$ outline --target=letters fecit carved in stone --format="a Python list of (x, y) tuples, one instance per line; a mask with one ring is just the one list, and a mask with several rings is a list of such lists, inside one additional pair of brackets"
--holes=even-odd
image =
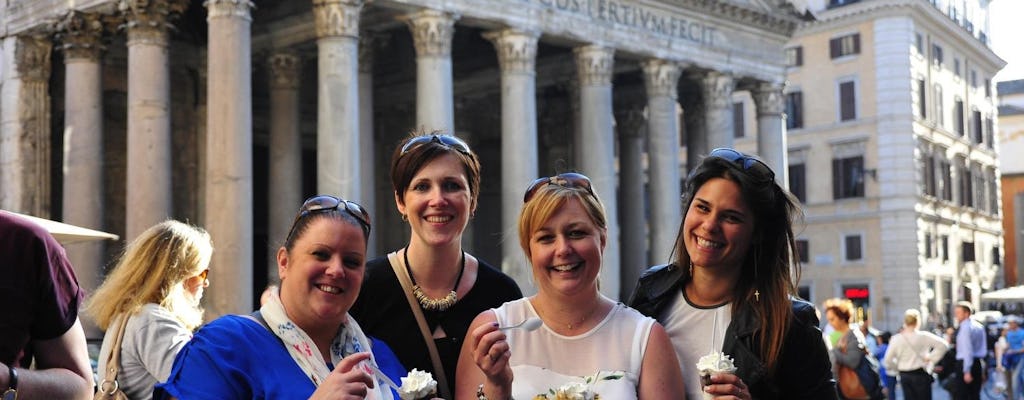
[(73, 10), (69, 12), (56, 24), (57, 36), (63, 43), (61, 47), (65, 53), (66, 60), (77, 59), (98, 60), (103, 49), (102, 38), (104, 27), (99, 14), (82, 12)]
[(23, 81), (30, 82), (48, 82), (51, 65), (51, 51), (52, 43), (48, 40), (36, 37), (19, 37), (18, 42), (15, 48), (15, 61), (18, 74)]
[(488, 32), (482, 36), (494, 44), (498, 55), (501, 70), (505, 72), (531, 75), (535, 74), (535, 63), (539, 33), (532, 31), (526, 31), (514, 29), (505, 29), (500, 31)]
[(702, 88), (706, 104), (713, 109), (722, 109), (730, 106), (732, 102), (731, 95), (734, 90), (734, 82), (731, 75), (717, 71), (709, 71), (702, 78)]
[(577, 67), (577, 72), (581, 86), (593, 86), (610, 85), (612, 76), (614, 59), (614, 49), (604, 47), (596, 45), (587, 45), (574, 49)]
[(674, 100), (677, 98), (678, 86), (678, 80), (681, 74), (681, 68), (674, 62), (658, 59), (653, 59), (643, 62), (642, 66), (644, 73), (646, 93), (650, 97), (668, 97)]
[(251, 22), (251, 10), (254, 6), (253, 2), (248, 0), (206, 0), (204, 5), (208, 8), (208, 18), (231, 17), (240, 18)]
[(458, 17), (441, 11), (427, 9), (408, 15), (405, 19), (412, 33), (416, 52), (418, 57), (448, 57), (451, 52), (451, 44), (454, 31), (454, 23)]
[(757, 110), (758, 116), (765, 115), (781, 115), (785, 109), (785, 105), (782, 94), (784, 86), (780, 83), (766, 83), (759, 84), (754, 90), (753, 95)]
[(297, 89), (299, 85), (299, 75), (301, 64), (301, 59), (296, 55), (292, 53), (277, 53), (270, 56), (268, 62), (268, 66), (271, 73), (271, 87), (285, 89)]
[(186, 10), (189, 4), (189, 0), (121, 0), (119, 4), (119, 10), (124, 14), (126, 27), (129, 33), (129, 41), (140, 41), (157, 44), (167, 44), (167, 29), (171, 27), (168, 22), (173, 18), (178, 16)]
[(359, 21), (360, 11), (364, 2), (361, 0), (313, 0), (313, 9), (316, 33), (317, 37), (340, 37), (338, 36), (357, 38), (359, 35)]

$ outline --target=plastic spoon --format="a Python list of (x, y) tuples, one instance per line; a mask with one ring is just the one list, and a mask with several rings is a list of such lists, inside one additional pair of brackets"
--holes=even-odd
[(534, 317), (523, 321), (518, 324), (503, 327), (499, 327), (498, 330), (508, 330), (520, 328), (526, 331), (532, 331), (540, 327), (543, 323), (541, 319), (536, 317)]

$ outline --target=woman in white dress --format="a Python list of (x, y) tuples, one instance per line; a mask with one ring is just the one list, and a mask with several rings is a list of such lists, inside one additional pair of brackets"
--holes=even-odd
[[(591, 393), (605, 399), (679, 399), (685, 396), (679, 365), (671, 344), (663, 328), (656, 321), (599, 293), (598, 279), (607, 238), (605, 212), (587, 177), (574, 172), (535, 180), (527, 190), (519, 222), (519, 241), (532, 266), (538, 293), (531, 297), (508, 302), (496, 309), (484, 311), (472, 322), (458, 362), (456, 395), (457, 399), (553, 399), (562, 393)], [(540, 318), (544, 325), (533, 331), (498, 328), (521, 323), (532, 318)]]
[(118, 386), (132, 399), (152, 399), (154, 384), (168, 379), (175, 356), (192, 337), (192, 333), (203, 322), (203, 311), (199, 306), (204, 290), (209, 284), (207, 277), (213, 249), (210, 235), (203, 229), (173, 220), (167, 220), (149, 228), (128, 245), (122, 257), (103, 283), (93, 294), (86, 307), (100, 328), (106, 331), (98, 359), (99, 380), (103, 380), (116, 333), (124, 317), (128, 319), (120, 350), (120, 371), (117, 377)]

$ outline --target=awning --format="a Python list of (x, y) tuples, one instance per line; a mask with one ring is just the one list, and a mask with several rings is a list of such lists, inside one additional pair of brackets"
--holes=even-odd
[(1015, 286), (981, 294), (981, 300), (984, 301), (1022, 302), (1024, 302), (1024, 286)]
[(120, 237), (114, 234), (73, 225), (51, 220), (13, 212), (7, 211), (11, 213), (30, 220), (42, 226), (62, 244), (65, 245), (79, 242), (97, 240), (116, 240)]

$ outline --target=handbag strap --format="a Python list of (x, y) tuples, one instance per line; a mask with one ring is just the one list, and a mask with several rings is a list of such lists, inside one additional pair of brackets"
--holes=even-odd
[(130, 313), (124, 313), (119, 325), (107, 362), (107, 369), (99, 390), (106, 390), (102, 387), (104, 382), (112, 382), (114, 385), (113, 390), (117, 390), (117, 385), (116, 380), (119, 372), (120, 352), (122, 342), (127, 323), (130, 317)]
[(443, 398), (448, 399), (452, 399), (450, 393), (446, 375), (435, 343), (426, 323), (425, 319), (420, 306), (412, 294), (412, 285), (404, 264), (400, 264), (401, 262), (396, 251), (388, 254), (389, 262), (395, 272), (402, 287), (407, 300), (416, 319), (421, 333), (426, 343), (428, 351), (430, 355), (434, 370), (434, 374), (437, 379), (439, 390)]

